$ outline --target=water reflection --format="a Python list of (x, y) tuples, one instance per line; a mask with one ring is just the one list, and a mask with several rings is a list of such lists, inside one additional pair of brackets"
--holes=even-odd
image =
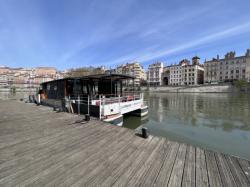
[(250, 159), (250, 149), (247, 149), (250, 142), (250, 94), (213, 94), (181, 93), (177, 94), (173, 93), (152, 93), (150, 94), (145, 94), (149, 108), (149, 120), (144, 123), (144, 124), (138, 120), (126, 119), (124, 123), (126, 127), (128, 121), (135, 126), (142, 124), (148, 127), (152, 134), (163, 136), (179, 141), (201, 146), (211, 149), (220, 151), (236, 155)]

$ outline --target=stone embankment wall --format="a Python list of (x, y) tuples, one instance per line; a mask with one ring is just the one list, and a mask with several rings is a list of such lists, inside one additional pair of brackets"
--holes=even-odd
[(188, 93), (192, 92), (203, 93), (225, 93), (238, 92), (238, 89), (237, 89), (231, 85), (205, 85), (201, 86), (178, 86), (180, 87), (174, 86), (170, 86), (152, 87), (141, 87), (142, 91), (157, 92), (166, 92), (183, 93), (188, 92)]
[[(15, 88), (15, 92), (36, 92), (38, 88)], [(8, 88), (0, 88), (0, 92), (12, 92), (13, 90), (14, 89)]]

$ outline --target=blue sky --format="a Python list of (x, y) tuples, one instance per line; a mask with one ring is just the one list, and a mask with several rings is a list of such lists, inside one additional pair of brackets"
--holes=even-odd
[(133, 61), (139, 61), (146, 67), (151, 63), (157, 61), (163, 61), (166, 65), (179, 62), (182, 58), (191, 58), (195, 55), (200, 56), (202, 61), (213, 58), (218, 54), (222, 57), (227, 51), (235, 50), (238, 55), (244, 54), (246, 49), (250, 47), (250, 0), (206, 0), (167, 0), (110, 0), (106, 1), (102, 0), (0, 0), (0, 65), (15, 67), (54, 66), (61, 70), (75, 67), (104, 65), (110, 67), (120, 64)]

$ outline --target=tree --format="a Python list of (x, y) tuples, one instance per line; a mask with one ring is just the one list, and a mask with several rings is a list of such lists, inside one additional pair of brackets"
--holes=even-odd
[(73, 69), (73, 68), (69, 70), (66, 76), (67, 77), (79, 77), (91, 75), (98, 74), (102, 74), (106, 72), (101, 68), (97, 67), (99, 68), (95, 68), (91, 66), (90, 67), (86, 67), (78, 68)]

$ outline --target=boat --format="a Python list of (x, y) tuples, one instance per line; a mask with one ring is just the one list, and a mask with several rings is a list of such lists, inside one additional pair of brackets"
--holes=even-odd
[(66, 78), (42, 83), (38, 96), (38, 102), (43, 105), (47, 105), (53, 107), (58, 108), (61, 110), (81, 115), (83, 114), (95, 117), (101, 120), (115, 125), (122, 126), (123, 122), (123, 115), (128, 114), (140, 116), (144, 116), (148, 114), (148, 106), (144, 104), (144, 100), (143, 93), (138, 92), (134, 90), (134, 86), (130, 86), (130, 91), (124, 91), (124, 82), (132, 81), (133, 83), (134, 77), (132, 76), (121, 74), (96, 74), (98, 75), (81, 76), (83, 77)]

